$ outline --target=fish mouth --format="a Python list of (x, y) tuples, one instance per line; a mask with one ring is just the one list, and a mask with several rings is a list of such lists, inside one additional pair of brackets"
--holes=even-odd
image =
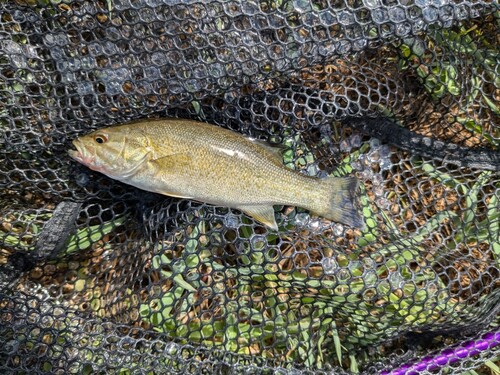
[(79, 139), (75, 139), (72, 143), (76, 150), (68, 150), (68, 153), (71, 158), (80, 163), (87, 166), (91, 166), (92, 165), (94, 161), (94, 157), (87, 152), (87, 151)]

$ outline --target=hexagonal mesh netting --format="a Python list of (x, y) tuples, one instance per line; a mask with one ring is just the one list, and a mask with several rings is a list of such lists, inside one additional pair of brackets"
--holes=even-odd
[[(497, 2), (449, 0), (320, 0), (185, 1), (165, 0), (15, 0), (0, 2), (0, 298), (0, 372), (8, 374), (175, 373), (230, 374), (366, 373), (403, 374), (437, 373), (496, 374), (500, 340), (498, 328), (500, 239), (500, 64), (499, 41), (500, 10)], [(181, 117), (210, 123), (281, 146), (284, 166), (317, 177), (353, 175), (359, 179), (357, 206), (367, 226), (360, 230), (313, 215), (303, 208), (274, 206), (279, 231), (269, 229), (240, 211), (147, 192), (122, 184), (71, 160), (67, 153), (73, 139), (96, 129), (152, 117)]]

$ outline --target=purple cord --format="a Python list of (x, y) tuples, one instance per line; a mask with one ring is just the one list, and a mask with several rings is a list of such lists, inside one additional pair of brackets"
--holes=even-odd
[(500, 331), (485, 333), (480, 339), (468, 341), (453, 347), (445, 349), (438, 353), (432, 356), (427, 356), (415, 363), (405, 364), (398, 368), (393, 370), (385, 370), (380, 373), (380, 375), (417, 375), (425, 370), (429, 371), (436, 370), (440, 368), (457, 362), (485, 351), (491, 349), (500, 344)]

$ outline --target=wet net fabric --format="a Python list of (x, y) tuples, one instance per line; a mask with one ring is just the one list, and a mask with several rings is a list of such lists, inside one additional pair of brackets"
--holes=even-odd
[[(489, 1), (187, 1), (85, 1), (17, 0), (0, 4), (0, 373), (42, 374), (141, 373), (258, 374), (376, 373), (441, 358), (414, 373), (495, 373), (500, 339), (490, 339), (498, 329), (500, 236), (500, 109), (499, 6)], [(150, 117), (180, 117), (212, 123), (281, 147), (285, 166), (317, 177), (355, 175), (359, 178), (358, 206), (367, 226), (362, 230), (331, 222), (294, 207), (274, 207), (279, 231), (268, 230), (237, 210), (143, 192), (71, 162), (67, 152), (74, 138), (99, 128)], [(489, 343), (472, 353), (454, 349), (470, 339)]]

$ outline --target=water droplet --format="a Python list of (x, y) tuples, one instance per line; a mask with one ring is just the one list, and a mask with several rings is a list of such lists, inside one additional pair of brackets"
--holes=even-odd
[(76, 175), (75, 180), (75, 181), (79, 186), (84, 187), (89, 183), (89, 178), (88, 174), (84, 173), (80, 173)]
[(380, 155), (378, 150), (374, 150), (368, 154), (368, 159), (372, 162), (378, 162), (380, 158)]
[(166, 353), (169, 355), (176, 355), (178, 352), (179, 348), (178, 344), (171, 342), (167, 344), (164, 351)]
[(362, 171), (361, 175), (364, 180), (371, 180), (374, 174), (372, 170), (368, 169), (366, 169)]
[(368, 257), (364, 257), (366, 258), (363, 258), (363, 262), (366, 269), (375, 269), (377, 264), (376, 263), (374, 260)]
[(308, 224), (308, 227), (313, 233), (319, 231), (317, 230), (325, 227), (325, 226), (323, 222), (318, 218), (310, 219), (310, 220)]
[(370, 141), (370, 145), (372, 149), (376, 149), (380, 147), (380, 140), (376, 138), (371, 138)]
[(399, 23), (405, 21), (406, 17), (404, 8), (398, 6), (394, 6), (390, 8), (389, 9), (389, 16), (392, 22)]
[(363, 168), (360, 162), (358, 161), (353, 161), (351, 164), (352, 168), (356, 170), (361, 171)]
[(338, 224), (338, 223), (334, 225), (333, 232), (335, 236), (339, 236), (343, 235), (344, 231), (344, 226), (342, 224)]
[(15, 340), (10, 340), (5, 344), (3, 349), (8, 353), (10, 354), (14, 354), (18, 351), (19, 345), (19, 341)]
[(396, 271), (392, 272), (391, 272), (389, 276), (389, 281), (392, 287), (396, 289), (400, 288), (404, 282), (404, 280), (401, 275), (400, 272)]
[(358, 272), (363, 270), (363, 266), (361, 262), (359, 261), (351, 261), (348, 266), (348, 267), (351, 272)]
[(370, 165), (370, 163), (367, 159), (367, 156), (363, 154), (364, 155), (360, 155), (358, 161), (360, 165), (360, 166), (359, 170), (362, 171), (366, 169), (366, 167)]
[(346, 269), (344, 268), (342, 268), (338, 270), (337, 275), (339, 282), (342, 282), (347, 283), (352, 277), (351, 273)]
[(340, 151), (345, 152), (351, 151), (350, 150), (351, 148), (348, 142), (345, 139), (341, 141), (340, 146)]
[(297, 213), (295, 217), (295, 224), (297, 225), (304, 226), (308, 224), (310, 218), (309, 214), (305, 213)]
[[(94, 93), (94, 87), (91, 82), (78, 82), (77, 85), (77, 90), (79, 95), (86, 95)], [(73, 73), (68, 72), (68, 73), (63, 75), (63, 79), (67, 82), (71, 82), (75, 81), (75, 77)]]
[(379, 174), (373, 174), (372, 179), (372, 183), (375, 185), (382, 185), (383, 183), (383, 177)]
[(370, 8), (374, 8), (378, 6), (379, 5), (379, 1), (377, 0), (365, 0), (364, 3), (366, 7)]
[(387, 10), (386, 10), (382, 8), (375, 8), (372, 12), (372, 17), (374, 21), (375, 22), (381, 24), (387, 21), (388, 17)]
[(294, 7), (296, 10), (305, 12), (311, 10), (311, 4), (309, 1), (303, 0), (295, 0), (293, 3)]
[(389, 146), (385, 145), (382, 145), (379, 149), (379, 153), (381, 158), (386, 158), (390, 156), (391, 155), (391, 151)]
[(404, 22), (396, 25), (396, 35), (400, 37), (404, 37), (410, 35), (411, 31), (411, 24), (408, 22)]
[(264, 236), (260, 236), (256, 235), (252, 237), (250, 241), (252, 250), (257, 251), (261, 251), (266, 247), (267, 243), (266, 239)]
[(338, 22), (341, 24), (345, 25), (349, 25), (354, 24), (355, 21), (352, 13), (347, 11), (342, 11), (337, 14)]
[(335, 24), (337, 20), (336, 16), (334, 15), (332, 11), (328, 10), (326, 10), (320, 14), (320, 19), (322, 23), (328, 26)]
[(322, 259), (322, 264), (323, 270), (325, 274), (330, 275), (334, 274), (338, 269), (338, 264), (335, 258), (329, 257), (327, 257)]
[(436, 8), (431, 6), (424, 8), (422, 11), (423, 19), (428, 23), (435, 22), (438, 18), (438, 14)]
[(392, 161), (391, 163), (390, 159), (382, 159), (379, 164), (381, 170), (386, 170), (391, 168), (392, 166)]
[(121, 93), (122, 91), (122, 86), (120, 82), (112, 81), (111, 81), (107, 83), (106, 88), (106, 93), (107, 93), (111, 95), (116, 95)]
[(378, 279), (378, 277), (376, 271), (373, 270), (369, 270), (364, 272), (363, 278), (365, 285), (369, 285), (371, 286), (375, 285)]
[(317, 175), (319, 173), (319, 169), (317, 165), (314, 164), (307, 167), (307, 174), (311, 176)]
[(161, 75), (160, 71), (157, 67), (151, 66), (149, 67), (145, 67), (143, 68), (144, 74), (147, 78), (152, 80), (157, 79), (162, 76)]
[(240, 223), (237, 216), (233, 214), (229, 214), (224, 217), (225, 226), (231, 228), (238, 228)]
[(384, 195), (384, 190), (383, 186), (380, 185), (373, 187), (373, 191), (375, 195), (380, 197)]
[(350, 137), (350, 144), (352, 148), (356, 148), (360, 147), (361, 143), (361, 138), (359, 134), (355, 134)]

